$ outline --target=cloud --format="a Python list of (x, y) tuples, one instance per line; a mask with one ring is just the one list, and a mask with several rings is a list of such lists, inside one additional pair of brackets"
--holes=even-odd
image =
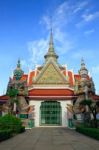
[(99, 74), (99, 65), (97, 66), (92, 67), (92, 73), (95, 74)]
[[(69, 23), (72, 22), (74, 17), (76, 17), (77, 13), (81, 11), (82, 10), (88, 9), (87, 7), (89, 3), (87, 0), (87, 2), (85, 1), (77, 1), (75, 0), (74, 2), (70, 0), (68, 0), (62, 3), (54, 10), (52, 18), (53, 23), (53, 27), (59, 26), (57, 27), (61, 28), (65, 26)], [(48, 29), (49, 29), (50, 25), (50, 18), (49, 16), (51, 15), (45, 15), (42, 17), (42, 21), (41, 22), (45, 24)]]
[(30, 57), (29, 62), (30, 60), (30, 66), (31, 68), (34, 67), (39, 63), (40, 63), (40, 61), (44, 59), (44, 56), (48, 48), (48, 40), (47, 39), (43, 39), (42, 37), (42, 39), (35, 41), (28, 42), (28, 49), (30, 53)]
[[(64, 55), (63, 54), (68, 52), (69, 51), (73, 48), (73, 42), (69, 39), (67, 34), (66, 33), (63, 29), (65, 26), (69, 21), (71, 17), (70, 16), (72, 13), (72, 7), (71, 10), (68, 2), (69, 1), (67, 1), (63, 3), (56, 8), (53, 13), (52, 21), (53, 33), (55, 46), (55, 50), (59, 51), (60, 55)], [(48, 49), (48, 44), (49, 38), (47, 35), (47, 37), (39, 39), (39, 40), (32, 41), (28, 42), (28, 47), (30, 55), (30, 61), (33, 66), (33, 64), (35, 65), (41, 61), (46, 53), (46, 52)], [(50, 15), (43, 15), (41, 18), (40, 22), (39, 20), (40, 25), (43, 25), (44, 27), (44, 31), (45, 29), (48, 33), (51, 26), (51, 22)]]
[(29, 65), (27, 61), (23, 59), (22, 58), (21, 63), (22, 69), (25, 70), (25, 69), (29, 71)]
[[(73, 39), (71, 39), (69, 35), (68, 30), (66, 30), (67, 25), (69, 25), (73, 20), (76, 16), (76, 14), (74, 14), (79, 12), (77, 11), (83, 10), (88, 4), (89, 3), (85, 1), (81, 2), (82, 1), (78, 2), (76, 1), (75, 3), (71, 3), (71, 1), (65, 1), (65, 2), (61, 4), (57, 7), (53, 13), (52, 22), (53, 31), (55, 43), (57, 51), (61, 52), (60, 53), (60, 55), (66, 53), (71, 50), (75, 47)], [(44, 15), (41, 19), (40, 23), (44, 25), (48, 31), (49, 28), (50, 30), (51, 23), (50, 19), (51, 20), (49, 15)]]
[[(57, 6), (57, 8), (52, 12), (51, 13), (53, 14), (52, 19), (52, 25), (54, 38), (55, 48), (57, 54), (63, 55), (75, 48), (75, 45), (72, 37), (68, 31), (68, 29), (66, 29), (67, 25), (71, 25), (71, 22), (72, 24), (75, 17), (76, 17), (77, 13), (86, 8), (88, 4), (88, 2), (84, 1), (77, 1), (75, 0), (75, 2), (74, 4), (71, 0), (67, 0), (69, 1), (66, 1)], [(30, 55), (30, 61), (32, 65), (35, 64), (35, 65), (41, 62), (43, 59), (44, 53), (45, 55), (48, 48), (48, 44), (49, 36), (42, 38), (38, 40), (28, 42), (28, 47)], [(47, 13), (41, 17), (41, 18), (39, 22), (44, 28), (44, 31), (48, 33), (51, 26), (51, 18), (49, 14)]]
[(78, 3), (77, 4), (73, 12), (73, 13), (77, 13), (83, 9), (89, 4), (88, 1), (84, 1), (81, 3), (82, 2)]
[(44, 24), (46, 24), (47, 31), (48, 29), (49, 31), (51, 24), (51, 16), (44, 15), (40, 21), (39, 23), (42, 24), (46, 25)]
[(91, 22), (92, 21), (96, 20), (95, 19), (99, 18), (99, 11), (92, 13), (87, 14), (89, 13), (86, 13), (82, 14), (81, 18), (83, 19), (81, 21), (75, 25), (77, 26), (75, 27), (81, 27)]
[(95, 19), (99, 17), (99, 11), (96, 12), (88, 14), (83, 14), (82, 17), (85, 22), (89, 22), (94, 20)]
[(96, 94), (98, 94), (99, 96), (99, 65), (96, 65), (92, 67), (91, 70), (92, 77), (93, 77), (96, 89)]
[(93, 29), (89, 30), (88, 30), (84, 32), (85, 35), (89, 35), (95, 32), (95, 30)]
[(55, 28), (55, 32), (54, 36), (56, 43), (55, 41), (56, 45), (55, 43), (56, 47), (58, 53), (59, 51), (60, 55), (64, 55), (65, 54), (69, 51), (73, 49), (74, 45), (74, 43), (70, 40), (68, 40), (68, 38), (65, 33), (60, 30), (59, 28)]

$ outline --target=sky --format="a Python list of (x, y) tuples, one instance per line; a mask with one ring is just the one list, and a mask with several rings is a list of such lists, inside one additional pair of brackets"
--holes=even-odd
[(59, 60), (58, 60), (60, 64), (66, 64), (69, 70), (73, 70), (75, 74), (77, 73), (80, 68), (80, 64), (82, 56), (85, 61), (86, 66), (92, 77), (95, 84), (96, 92), (99, 95), (99, 1), (97, 0), (39, 0), (0, 0), (0, 95), (5, 93), (9, 78), (13, 73), (13, 71), (16, 67), (17, 61), (20, 57), (23, 71), (27, 74), (29, 70), (33, 70), (37, 65), (42, 65), (44, 62), (44, 56), (48, 49), (49, 43), (49, 39), (51, 23), (52, 21), (53, 34), (55, 51), (59, 56)]

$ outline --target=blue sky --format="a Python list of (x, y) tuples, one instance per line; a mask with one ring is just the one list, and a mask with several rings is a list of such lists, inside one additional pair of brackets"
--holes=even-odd
[(15, 69), (18, 58), (20, 58), (22, 62), (22, 68), (27, 74), (29, 70), (34, 69), (36, 65), (43, 64), (44, 62), (44, 55), (47, 51), (48, 47), (50, 27), (50, 19), (52, 15), (52, 22), (54, 39), (54, 43), (56, 52), (59, 56), (59, 63), (63, 64), (67, 64), (69, 70), (73, 69), (76, 74), (80, 67), (80, 61), (83, 56), (87, 67), (93, 78), (95, 85), (97, 93), (99, 93), (99, 34), (99, 1), (97, 0), (38, 0), (0, 0), (0, 94), (2, 94), (6, 91), (6, 87), (10, 76), (11, 76), (14, 69)]

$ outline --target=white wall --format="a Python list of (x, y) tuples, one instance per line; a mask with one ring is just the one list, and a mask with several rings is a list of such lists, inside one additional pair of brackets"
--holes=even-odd
[(38, 127), (40, 126), (40, 109), (41, 101), (33, 100), (32, 99), (29, 103), (29, 105), (35, 105), (34, 111), (35, 115), (34, 117), (35, 121), (35, 126)]
[(67, 107), (66, 109), (67, 105), (67, 104), (71, 104), (71, 101), (69, 100), (65, 100), (67, 101), (58, 101), (61, 103), (62, 113), (62, 126), (64, 127), (68, 126), (67, 112)]

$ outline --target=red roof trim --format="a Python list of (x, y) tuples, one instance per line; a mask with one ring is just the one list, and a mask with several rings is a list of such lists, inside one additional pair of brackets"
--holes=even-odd
[(28, 96), (27, 98), (30, 100), (73, 100), (73, 99), (78, 97), (72, 96), (62, 96), (64, 97), (60, 96), (61, 97), (55, 96), (56, 97), (50, 96)]
[(2, 95), (1, 97), (0, 95), (0, 100), (8, 100), (9, 98), (10, 97), (6, 95)]
[(72, 71), (68, 71), (69, 80), (70, 84), (70, 86), (73, 86), (73, 75)]
[(5, 95), (1, 95), (3, 96), (0, 96), (0, 103), (6, 103), (8, 101), (9, 97)]
[(33, 89), (31, 90), (30, 90), (28, 95), (31, 96), (73, 96), (74, 95), (74, 91), (73, 91), (69, 89)]
[(92, 98), (95, 100), (99, 100), (99, 95), (92, 95)]
[(29, 83), (28, 84), (29, 86), (32, 85), (33, 81), (33, 77), (35, 76), (35, 71), (31, 71), (29, 74)]

